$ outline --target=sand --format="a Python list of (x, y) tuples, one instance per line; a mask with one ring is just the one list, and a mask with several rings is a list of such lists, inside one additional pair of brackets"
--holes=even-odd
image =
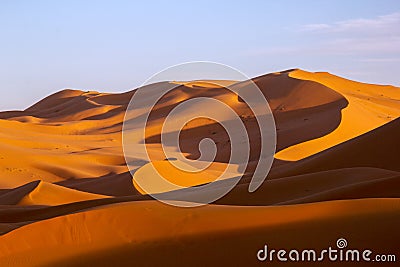
[[(185, 125), (180, 136), (181, 150), (188, 159), (195, 159), (200, 156), (198, 145), (201, 139), (208, 137), (216, 141), (217, 153), (215, 159), (203, 173), (196, 174), (177, 171), (166, 157), (161, 146), (161, 128), (167, 114), (182, 101), (198, 97), (207, 97), (217, 99), (229, 105), (241, 117), (250, 139), (250, 158), (244, 177), (232, 191), (214, 203), (195, 208), (173, 207), (154, 200), (134, 181), (128, 170), (122, 150), (122, 123), (128, 103), (135, 90), (119, 94), (103, 93), (91, 91), (64, 90), (47, 97), (23, 111), (0, 111), (0, 266), (151, 266), (258, 265), (256, 254), (266, 243), (277, 248), (324, 248), (335, 245), (336, 239), (345, 237), (352, 248), (369, 248), (378, 253), (398, 253), (400, 213), (400, 167), (398, 153), (400, 146), (400, 88), (351, 81), (328, 73), (314, 73), (297, 69), (263, 75), (252, 79), (260, 88), (270, 105), (277, 127), (277, 149), (273, 166), (267, 179), (255, 193), (248, 193), (249, 182), (259, 157), (260, 135), (254, 115), (241, 98), (223, 87), (246, 88), (246, 82), (216, 80), (159, 82), (147, 86), (148, 92), (165, 87), (175, 87), (153, 109), (146, 128), (146, 146), (150, 155), (151, 163), (140, 157), (132, 158), (129, 164), (135, 167), (134, 179), (155, 181), (154, 166), (172, 181), (185, 189), (171, 192), (173, 188), (157, 184), (151, 193), (166, 193), (178, 199), (186, 194), (200, 196), (225, 185), (228, 180), (236, 176), (240, 164), (229, 165), (230, 147), (227, 134), (219, 124), (210, 119), (195, 119)], [(229, 170), (227, 178), (205, 192), (193, 191), (193, 187), (214, 181), (225, 169)], [(336, 266), (332, 263), (324, 262), (324, 266)], [(194, 106), (193, 110), (207, 107)]]

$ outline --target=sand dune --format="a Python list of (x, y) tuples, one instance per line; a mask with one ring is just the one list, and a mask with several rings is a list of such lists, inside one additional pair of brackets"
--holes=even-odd
[(282, 178), (267, 180), (255, 193), (248, 193), (247, 184), (241, 184), (224, 197), (217, 201), (217, 203), (225, 204), (246, 205), (279, 205), (297, 203), (305, 203), (332, 200), (339, 200), (361, 198), (381, 198), (400, 197), (400, 193), (397, 188), (400, 182), (400, 172), (389, 171), (387, 170), (363, 167), (353, 168), (337, 169), (293, 176), (287, 176)]
[(67, 188), (46, 182), (41, 181), (37, 184), (35, 188), (23, 197), (18, 203), (18, 205), (24, 205), (22, 206), (31, 205), (60, 205), (68, 203), (101, 198), (107, 197), (107, 196), (90, 193), (80, 191), (72, 189)]
[[(249, 87), (249, 81), (212, 80), (159, 82), (145, 86), (147, 97), (161, 88), (174, 88), (154, 106), (147, 123), (145, 140), (135, 139), (138, 143), (145, 141), (151, 162), (139, 156), (123, 158), (121, 132), (125, 111), (135, 90), (118, 94), (67, 89), (48, 96), (25, 110), (0, 112), (0, 235), (0, 266), (88, 266), (175, 265), (179, 266), (230, 265), (257, 265), (256, 253), (266, 242), (278, 248), (323, 248), (334, 244), (338, 238), (345, 237), (352, 247), (374, 249), (378, 252), (397, 253), (400, 216), (400, 167), (398, 153), (400, 146), (400, 88), (353, 82), (328, 73), (313, 73), (296, 69), (263, 75), (253, 79), (269, 102), (277, 129), (277, 152), (268, 178), (255, 193), (248, 193), (249, 182), (260, 155), (260, 133), (255, 116), (243, 100), (223, 86), (228, 86), (240, 91)], [(215, 140), (217, 151), (215, 159), (201, 174), (180, 172), (171, 165), (176, 160), (167, 159), (161, 145), (161, 129), (167, 115), (180, 103), (197, 97), (214, 98), (227, 104), (242, 120), (250, 140), (250, 158), (244, 176), (236, 187), (224, 197), (204, 207), (188, 209), (173, 207), (154, 201), (131, 177), (148, 182), (157, 177), (154, 167), (183, 189), (155, 184), (152, 192), (169, 199), (179, 200), (190, 194), (194, 199), (224, 186), (237, 175), (242, 163), (228, 164), (231, 153), (229, 137), (223, 127), (214, 120), (199, 118), (186, 123), (180, 133), (179, 145), (185, 157), (196, 160), (200, 155), (198, 144), (204, 138)], [(228, 170), (227, 177), (201, 193), (192, 188), (214, 181), (224, 170)], [(178, 116), (206, 108), (199, 103)], [(224, 121), (230, 118), (220, 110), (214, 109)], [(135, 168), (131, 175), (126, 164)], [(131, 125), (134, 134), (135, 125)]]
[(289, 165), (276, 168), (271, 174), (272, 177), (277, 176), (283, 176), (331, 169), (351, 167), (365, 167), (367, 166), (391, 170), (400, 171), (400, 166), (398, 160), (398, 150), (400, 143), (398, 137), (400, 133), (400, 118), (393, 121), (372, 131), (333, 147), (329, 149), (302, 160), (294, 162)]
[(125, 196), (134, 195), (139, 193), (132, 185), (132, 177), (129, 172), (126, 172), (117, 174), (113, 173), (100, 177), (91, 178), (73, 179), (66, 180), (55, 183), (69, 188), (76, 189), (82, 191), (98, 194), (113, 196)]
[(340, 123), (334, 131), (320, 138), (311, 140), (308, 142), (298, 144), (278, 153), (276, 157), (280, 159), (289, 160), (299, 160), (335, 145), (353, 138), (372, 130), (400, 116), (400, 93), (398, 89), (392, 86), (384, 86), (365, 84), (347, 80), (327, 73), (311, 73), (300, 70), (290, 72), (289, 76), (297, 79), (314, 81), (329, 87), (344, 96), (349, 103), (342, 111), (342, 118)]
[[(60, 217), (24, 226), (2, 237), (0, 241), (0, 261), (2, 265), (24, 266), (28, 264), (44, 266), (83, 266), (96, 265), (100, 266), (141, 264), (154, 266), (173, 265), (184, 266), (188, 264), (193, 266), (237, 264), (242, 265), (252, 265), (257, 264), (256, 252), (267, 242), (271, 246), (277, 247), (306, 248), (312, 244), (317, 250), (334, 245), (338, 236), (345, 236), (351, 246), (363, 248), (368, 244), (369, 249), (382, 250), (397, 250), (395, 241), (400, 237), (397, 227), (400, 222), (400, 204), (398, 199), (365, 199), (363, 200), (324, 202), (302, 205), (293, 205), (281, 207), (234, 207), (213, 205), (192, 209), (172, 207), (153, 201), (126, 203)], [(60, 225), (64, 227), (63, 231), (58, 230)], [(197, 257), (200, 250), (202, 257)], [(43, 235), (43, 230), (49, 234)], [(30, 246), (35, 242), (35, 248)], [(224, 253), (227, 249), (231, 253)]]
[[(219, 179), (221, 173), (226, 172), (224, 179), (229, 179), (240, 175), (237, 170), (240, 166), (232, 164), (231, 165), (214, 162), (203, 171), (199, 172), (195, 172), (197, 169), (182, 162), (174, 161), (172, 162), (164, 160), (165, 161), (154, 161), (145, 165), (135, 172), (133, 176), (134, 180), (134, 185), (137, 190), (143, 194), (156, 194), (176, 190), (176, 186), (184, 188), (210, 183)], [(163, 182), (163, 179), (167, 179), (173, 186)], [(148, 186), (145, 191), (140, 185), (144, 185)], [(194, 172), (190, 172), (191, 169)]]

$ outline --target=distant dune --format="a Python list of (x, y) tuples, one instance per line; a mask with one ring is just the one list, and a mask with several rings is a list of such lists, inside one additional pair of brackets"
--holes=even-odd
[[(256, 253), (267, 242), (277, 248), (324, 248), (335, 245), (337, 238), (345, 237), (352, 248), (368, 248), (380, 253), (398, 253), (400, 234), (398, 227), (400, 223), (400, 87), (366, 84), (345, 79), (326, 72), (312, 72), (296, 69), (263, 75), (252, 79), (269, 102), (275, 121), (277, 133), (277, 152), (268, 178), (255, 193), (248, 193), (248, 185), (259, 157), (260, 135), (254, 115), (242, 99), (224, 87), (245, 88), (246, 82), (216, 80), (163, 82), (147, 85), (148, 89), (176, 86), (156, 104), (146, 126), (146, 145), (152, 162), (134, 160), (136, 179), (150, 179), (156, 175), (149, 166), (156, 166), (169, 177), (171, 181), (186, 188), (178, 192), (170, 192), (170, 187), (158, 186), (153, 193), (182, 194), (208, 194), (192, 191), (193, 187), (214, 181), (222, 171), (228, 170), (228, 179), (236, 176), (239, 165), (229, 164), (230, 146), (228, 135), (216, 121), (202, 118), (191, 121), (182, 129), (179, 142), (181, 150), (188, 159), (197, 159), (200, 155), (198, 143), (207, 136), (215, 141), (217, 149), (215, 162), (201, 175), (177, 171), (163, 153), (161, 145), (161, 129), (166, 116), (178, 103), (197, 97), (215, 98), (228, 104), (242, 119), (250, 137), (250, 158), (244, 176), (233, 190), (214, 203), (195, 208), (184, 208), (169, 206), (152, 199), (133, 181), (126, 164), (122, 148), (122, 124), (130, 98), (135, 94), (135, 90), (119, 94), (100, 93), (92, 91), (64, 90), (47, 97), (23, 111), (0, 111), (0, 266), (186, 266), (233, 265), (248, 266), (264, 264), (257, 261)], [(336, 266), (332, 263), (324, 262), (323, 266)], [(215, 186), (225, 186), (225, 180)], [(382, 263), (378, 266), (397, 266)]]

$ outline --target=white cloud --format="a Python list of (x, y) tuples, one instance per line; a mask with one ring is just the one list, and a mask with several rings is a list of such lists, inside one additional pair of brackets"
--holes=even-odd
[(379, 35), (391, 33), (394, 34), (400, 34), (400, 12), (390, 14), (376, 17), (377, 18), (367, 19), (363, 18), (340, 21), (329, 24), (309, 24), (301, 26), (300, 30), (304, 32), (325, 33), (354, 33), (379, 34)]
[(340, 21), (328, 24), (309, 24), (301, 26), (299, 30), (302, 34), (302, 38), (313, 38), (316, 40), (313, 46), (327, 53), (335, 55), (355, 55), (371, 57), (386, 56), (398, 56), (400, 52), (400, 12), (390, 14), (371, 18), (362, 18)]
[(256, 60), (267, 62), (275, 62), (274, 64), (280, 66), (300, 67), (312, 70), (326, 70), (351, 79), (372, 83), (399, 84), (398, 78), (400, 74), (400, 12), (371, 18), (354, 19), (329, 23), (303, 25), (294, 29), (295, 33), (291, 31), (285, 32), (290, 38), (290, 42), (286, 42), (281, 45), (265, 45), (261, 47), (257, 47), (245, 52), (244, 56), (250, 56)]

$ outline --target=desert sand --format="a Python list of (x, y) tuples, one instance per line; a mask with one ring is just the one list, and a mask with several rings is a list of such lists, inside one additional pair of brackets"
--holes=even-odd
[[(215, 98), (228, 104), (242, 119), (250, 138), (250, 159), (244, 175), (237, 186), (225, 196), (213, 203), (197, 208), (174, 207), (158, 202), (148, 195), (133, 181), (126, 164), (122, 148), (122, 124), (129, 101), (135, 90), (118, 94), (73, 90), (63, 90), (47, 97), (23, 111), (0, 111), (0, 266), (221, 266), (286, 265), (281, 263), (260, 263), (255, 255), (266, 243), (277, 248), (320, 249), (335, 245), (337, 238), (345, 237), (352, 248), (368, 248), (377, 253), (396, 254), (399, 261), (400, 189), (400, 88), (387, 85), (375, 85), (352, 81), (324, 72), (315, 73), (294, 69), (252, 78), (269, 102), (275, 120), (277, 135), (277, 147), (274, 161), (267, 180), (253, 193), (248, 192), (249, 180), (258, 161), (260, 141), (255, 116), (244, 102), (223, 86), (244, 87), (246, 82), (228, 81), (168, 81), (147, 85), (149, 89), (177, 86), (161, 99), (154, 108), (146, 127), (146, 146), (152, 162), (135, 159), (130, 165), (136, 166), (133, 174), (138, 179), (151, 179), (154, 175), (149, 164), (156, 166), (174, 182), (185, 188), (178, 194), (194, 194), (190, 188), (214, 181), (220, 172), (229, 169), (228, 179), (235, 176), (238, 166), (228, 165), (230, 153), (229, 138), (223, 128), (215, 121), (203, 118), (190, 121), (182, 130), (179, 141), (182, 152), (189, 160), (200, 157), (198, 143), (207, 136), (216, 142), (217, 152), (215, 159), (202, 174), (186, 174), (175, 170), (162, 151), (160, 134), (166, 115), (180, 102), (197, 97)], [(169, 193), (170, 188), (161, 186), (151, 193)], [(353, 266), (334, 263), (326, 262), (323, 266)], [(382, 266), (395, 266), (396, 263), (372, 264)], [(306, 266), (305, 262), (285, 266)]]

